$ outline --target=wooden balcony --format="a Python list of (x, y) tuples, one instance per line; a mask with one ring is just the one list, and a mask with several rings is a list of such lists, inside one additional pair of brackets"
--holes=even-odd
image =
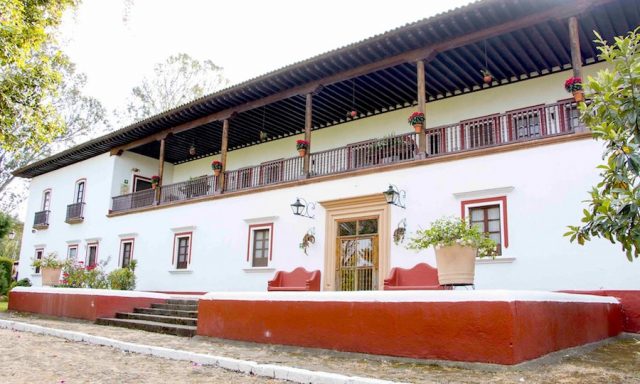
[(35, 212), (34, 217), (33, 229), (44, 229), (48, 228), (49, 224), (49, 216), (50, 212), (49, 210), (45, 210), (43, 211)]
[[(426, 130), (428, 157), (442, 156), (572, 133), (580, 130), (581, 125), (576, 104), (571, 99), (560, 103), (540, 105), (462, 121)], [(310, 172), (306, 176), (303, 171), (303, 158), (297, 157), (269, 161), (258, 165), (224, 172), (224, 193), (251, 189), (295, 181), (301, 179), (355, 171), (380, 165), (414, 161), (418, 158), (418, 134), (412, 132), (405, 134), (369, 140), (310, 154)], [(161, 186), (159, 191), (147, 190), (125, 195), (113, 197), (112, 212), (122, 211), (155, 205), (159, 205), (222, 193), (217, 189), (218, 181), (216, 176), (203, 176), (183, 182)]]

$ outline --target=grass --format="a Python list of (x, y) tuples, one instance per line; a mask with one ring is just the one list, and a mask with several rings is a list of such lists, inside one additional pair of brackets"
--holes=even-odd
[(0, 302), (0, 312), (7, 311), (8, 306), (8, 302)]

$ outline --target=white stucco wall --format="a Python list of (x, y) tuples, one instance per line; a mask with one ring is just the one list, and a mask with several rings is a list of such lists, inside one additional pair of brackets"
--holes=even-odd
[[(459, 215), (461, 200), (507, 195), (509, 243), (500, 260), (477, 263), (477, 288), (546, 289), (639, 289), (640, 263), (629, 263), (617, 246), (597, 239), (580, 248), (563, 237), (567, 225), (578, 224), (587, 192), (597, 179), (596, 165), (600, 162), (601, 145), (589, 139), (570, 142), (317, 183), (190, 204), (110, 218), (106, 217), (112, 193), (119, 191), (121, 181), (132, 176), (131, 168), (139, 168), (143, 177), (157, 173), (157, 160), (129, 153), (118, 158), (105, 154), (33, 179), (26, 226), (40, 208), (42, 189), (53, 188), (51, 227), (33, 234), (26, 230), (21, 257), (21, 277), (31, 277), (30, 260), (37, 244), (64, 255), (69, 241), (80, 241), (80, 258), (86, 257), (86, 239), (100, 239), (99, 261), (111, 256), (108, 269), (115, 268), (118, 262), (120, 238), (135, 238), (134, 258), (138, 260), (138, 289), (176, 291), (205, 291), (264, 290), (275, 270), (290, 270), (298, 266), (322, 270), (324, 265), (325, 213), (318, 203), (314, 220), (293, 216), (289, 206), (298, 196), (317, 202), (380, 193), (392, 182), (407, 191), (406, 211), (392, 206), (391, 231), (406, 217), (409, 234), (444, 215)], [(430, 103), (427, 107), (428, 127), (465, 119), (566, 98), (562, 83), (568, 72)], [(314, 151), (410, 129), (405, 120), (410, 108), (313, 132)], [(273, 221), (274, 227), (273, 258), (268, 269), (253, 269), (247, 259), (248, 225)], [(295, 154), (293, 137), (229, 153), (228, 164), (231, 169)], [(87, 177), (87, 212), (85, 223), (72, 225), (64, 224), (65, 206), (72, 202), (74, 182), (81, 177)], [(193, 232), (192, 261), (187, 272), (175, 272), (171, 263), (174, 237), (177, 232)], [(165, 181), (179, 181), (210, 172), (210, 158), (181, 165), (166, 165)], [(435, 264), (432, 249), (417, 253), (391, 244), (391, 266), (409, 267), (424, 261)], [(304, 234), (311, 228), (315, 229), (316, 241), (306, 256), (298, 246)], [(585, 72), (593, 72), (596, 66), (589, 66)]]

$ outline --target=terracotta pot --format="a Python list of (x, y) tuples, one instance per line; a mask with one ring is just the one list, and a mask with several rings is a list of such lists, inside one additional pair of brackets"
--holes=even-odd
[(41, 268), (42, 282), (42, 286), (51, 286), (59, 284), (62, 268)]
[(573, 95), (576, 102), (583, 102), (584, 100), (584, 92), (583, 90), (579, 90), (577, 91), (573, 91)]
[(221, 170), (219, 169), (214, 169), (213, 172), (214, 176), (218, 177), (220, 174)]
[(441, 247), (435, 249), (439, 281), (441, 285), (452, 284), (474, 284), (475, 267), (476, 249), (471, 247), (456, 245), (451, 246)]
[(493, 80), (493, 79), (491, 75), (485, 75), (483, 78), (484, 83), (489, 84), (491, 84)]
[(155, 190), (157, 186), (157, 184), (152, 183), (151, 186), (152, 189)]
[(303, 149), (298, 149), (298, 152), (300, 157), (304, 157), (306, 154), (306, 149), (302, 148)]
[(423, 125), (424, 124), (418, 123), (413, 125), (414, 128), (416, 133), (420, 133), (422, 131)]

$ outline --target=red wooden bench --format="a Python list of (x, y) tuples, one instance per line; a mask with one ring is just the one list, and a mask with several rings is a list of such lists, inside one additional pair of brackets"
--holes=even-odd
[(401, 268), (394, 268), (391, 270), (389, 278), (384, 280), (384, 290), (443, 290), (446, 288), (439, 284), (437, 269), (425, 263), (420, 263), (409, 269)]
[(273, 279), (268, 282), (268, 291), (320, 291), (320, 283), (321, 273), (319, 270), (309, 271), (301, 267), (299, 267), (290, 272), (277, 271)]

